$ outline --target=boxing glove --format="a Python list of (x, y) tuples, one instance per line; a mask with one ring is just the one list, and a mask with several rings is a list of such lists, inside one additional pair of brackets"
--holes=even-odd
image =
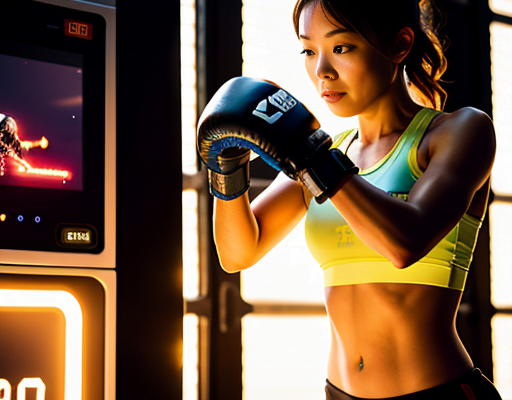
[(248, 163), (250, 150), (261, 157), (264, 161), (276, 169), (282, 171), (292, 179), (300, 179), (311, 191), (318, 201), (322, 202), (331, 195), (343, 178), (349, 173), (357, 173), (358, 170), (348, 158), (337, 149), (331, 149), (332, 138), (320, 129), (320, 124), (307, 108), (287, 92), (270, 82), (244, 77), (238, 77), (226, 82), (212, 98), (201, 115), (198, 126), (198, 151), (200, 158), (209, 170), (210, 191), (213, 195), (226, 200), (238, 197), (248, 189), (249, 185)]

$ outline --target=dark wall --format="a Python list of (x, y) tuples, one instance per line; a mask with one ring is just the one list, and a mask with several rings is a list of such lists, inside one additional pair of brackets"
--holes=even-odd
[(448, 60), (448, 68), (442, 79), (446, 82), (442, 85), (448, 93), (448, 97), (445, 110), (451, 112), (462, 107), (470, 106), (478, 108), (489, 114), (492, 112), (491, 100), (489, 24), (491, 19), (491, 14), (486, 1), (478, 0), (443, 0), (439, 2), (446, 15), (446, 22), (441, 31), (448, 37), (448, 47), (445, 53)]
[(183, 302), (182, 298), (181, 243), (182, 222), (181, 197), (180, 53), (180, 2), (156, 0), (119, 0), (117, 6), (117, 253), (118, 299), (117, 350), (117, 399), (181, 399), (182, 328)]

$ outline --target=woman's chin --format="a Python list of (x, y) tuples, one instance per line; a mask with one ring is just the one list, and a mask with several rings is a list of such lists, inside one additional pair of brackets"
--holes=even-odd
[(349, 107), (345, 106), (336, 105), (332, 104), (328, 104), (330, 110), (335, 116), (343, 118), (349, 118), (354, 116), (358, 114), (357, 111)]

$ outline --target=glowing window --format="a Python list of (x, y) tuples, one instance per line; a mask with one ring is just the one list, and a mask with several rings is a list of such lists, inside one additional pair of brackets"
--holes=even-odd
[(512, 27), (502, 23), (493, 22), (490, 27), (491, 38), (492, 86), (493, 116), (496, 131), (497, 141), (497, 153), (493, 169), (492, 184), (495, 193), (512, 195), (512, 179), (510, 179), (510, 172), (512, 169), (512, 137), (510, 133), (512, 130), (512, 113), (509, 112), (512, 108), (512, 76), (510, 68), (512, 61)]
[(199, 350), (198, 346), (199, 342), (199, 318), (193, 314), (186, 314), (184, 317), (183, 331), (184, 331), (183, 358), (183, 400), (195, 400), (198, 398), (199, 384), (199, 367), (198, 363), (199, 357)]
[(192, 299), (198, 297), (200, 293), (199, 282), (199, 249), (198, 226), (198, 193), (194, 190), (186, 190), (182, 192), (183, 238), (183, 294), (186, 299)]
[(489, 2), (491, 10), (494, 12), (512, 17), (512, 0), (490, 0)]
[[(192, 176), (197, 173), (196, 136), (197, 107), (196, 96), (196, 9), (195, 0), (181, 0), (180, 14), (181, 50), (181, 93), (182, 109), (181, 113), (182, 123), (182, 173)], [(185, 299), (191, 299), (199, 297), (200, 293), (199, 242), (198, 217), (198, 194), (196, 190), (184, 190), (182, 194), (183, 258), (183, 295)], [(184, 315), (183, 327), (183, 400), (194, 400), (199, 398), (199, 349), (199, 318), (192, 314)]]
[(308, 399), (323, 398), (327, 368), (328, 347), (330, 343), (329, 328), (329, 322), (325, 316), (319, 316), (247, 315), (243, 319), (243, 400), (257, 400)]
[(500, 392), (503, 399), (512, 399), (512, 374), (509, 372), (512, 371), (512, 342), (510, 339), (512, 336), (512, 316), (502, 314), (495, 316), (492, 320), (492, 332), (494, 375), (494, 382)]
[(512, 204), (503, 202), (494, 202), (490, 207), (490, 232), (491, 254), (491, 299), (494, 306), (498, 308), (512, 307), (512, 293), (509, 286), (512, 282), (512, 248), (510, 244), (512, 240)]
[(188, 173), (193, 173), (197, 172), (197, 161), (195, 139), (196, 122), (197, 118), (196, 111), (196, 52), (195, 47), (196, 43), (195, 24), (195, 0), (181, 0), (181, 9), (180, 13), (181, 25), (181, 76), (182, 126), (182, 156), (183, 172)]
[[(512, 62), (512, 26), (494, 21), (490, 26), (491, 44), (493, 120), (495, 125), (497, 140), (497, 153), (492, 176), (492, 189), (498, 196), (499, 201), (495, 201), (490, 208), (491, 281), (491, 300), (498, 312), (492, 320), (492, 333), (494, 376), (495, 383), (504, 399), (512, 399), (512, 348), (509, 343), (512, 332), (512, 318), (503, 312), (510, 312), (512, 308), (512, 299), (510, 288), (512, 281), (511, 267), (512, 253), (510, 245), (512, 238), (512, 202), (509, 198), (512, 194), (512, 182), (510, 178), (512, 146), (512, 138), (510, 134), (512, 127), (512, 116), (510, 112), (512, 105), (512, 76), (510, 72), (510, 66)], [(495, 12), (512, 15), (512, 0), (494, 0), (489, 3)]]
[(309, 252), (304, 238), (304, 219), (298, 227), (256, 265), (242, 272), (242, 293), (244, 300), (250, 303), (263, 302), (320, 304), (324, 303), (323, 278), (322, 271)]

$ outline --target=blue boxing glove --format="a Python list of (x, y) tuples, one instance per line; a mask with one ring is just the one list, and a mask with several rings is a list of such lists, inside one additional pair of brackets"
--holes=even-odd
[(317, 199), (321, 203), (335, 192), (339, 184), (346, 175), (359, 172), (356, 166), (342, 153), (336, 149), (331, 149), (332, 138), (320, 129), (320, 124), (305, 106), (284, 90), (270, 82), (244, 77), (232, 78), (224, 84), (209, 102), (200, 118), (198, 126), (198, 152), (202, 162), (208, 167), (210, 191), (213, 195), (225, 201), (240, 197), (250, 186), (249, 169), (250, 151), (262, 157), (265, 162), (293, 179), (300, 179)]

